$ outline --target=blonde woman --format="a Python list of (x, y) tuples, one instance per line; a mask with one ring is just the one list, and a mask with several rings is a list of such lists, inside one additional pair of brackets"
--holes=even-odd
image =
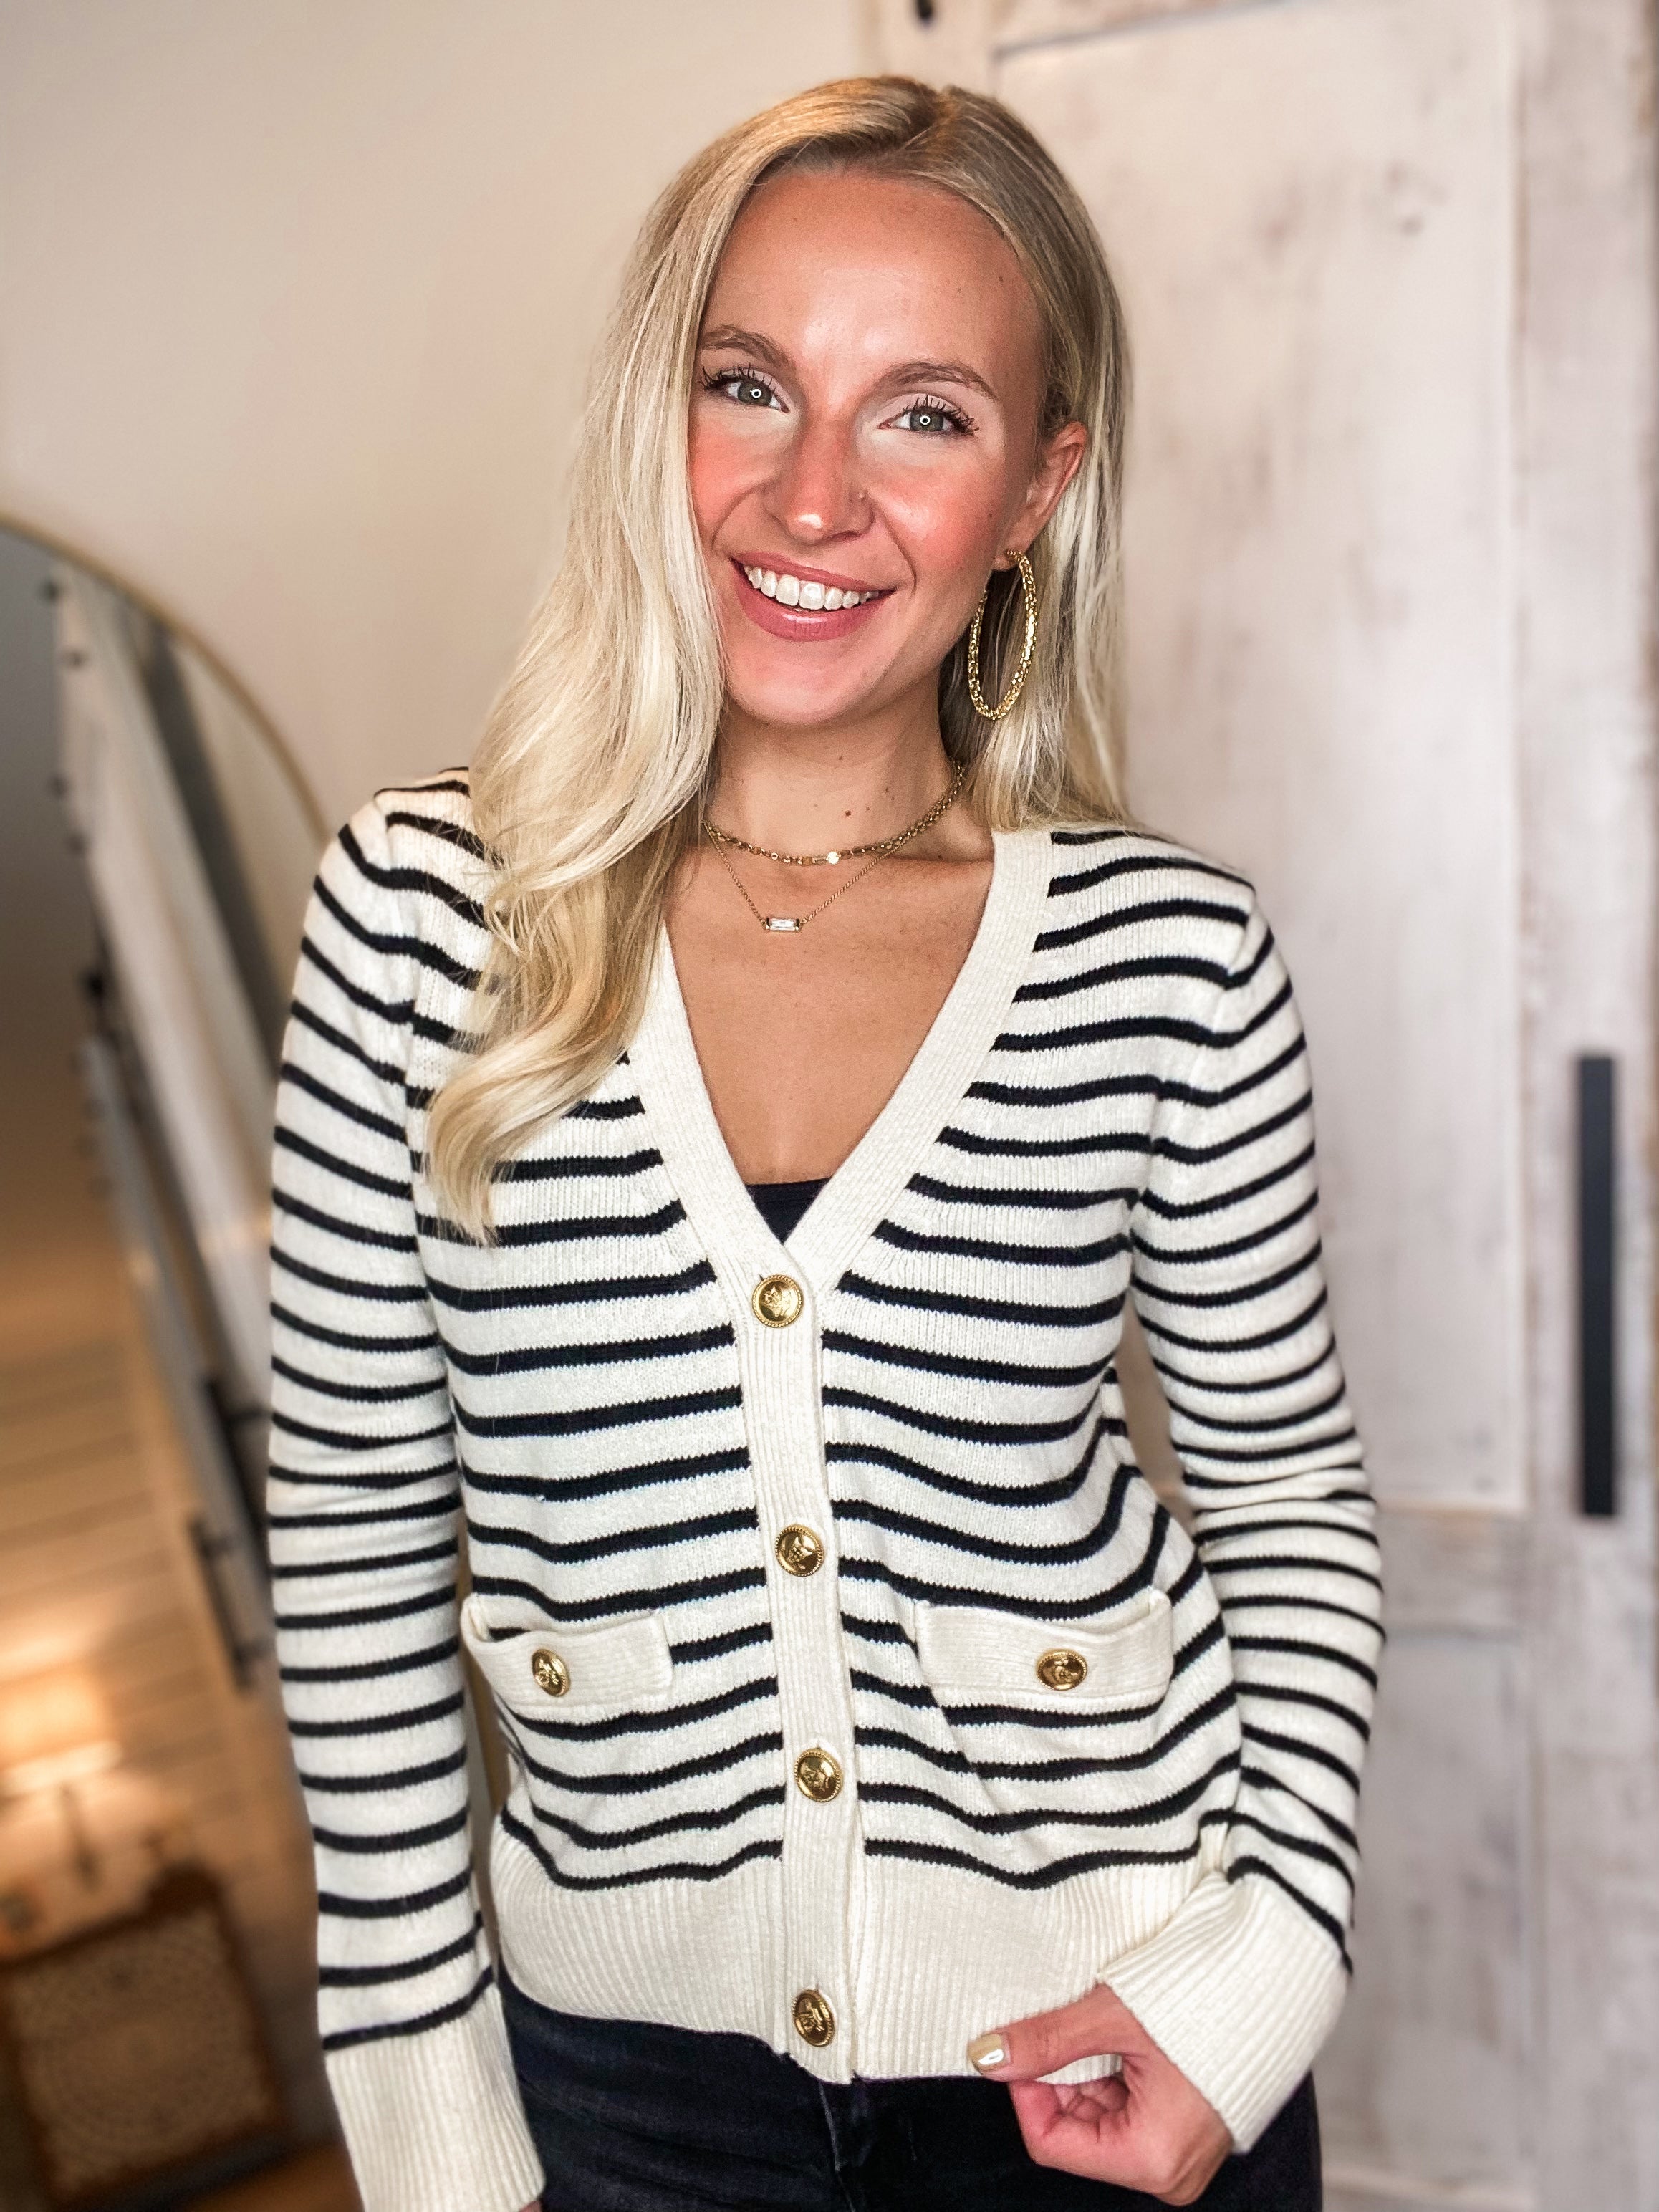
[[(1126, 351), (1116, 298), (1088, 216), (1039, 144), (994, 100), (888, 78), (824, 86), (734, 130), (684, 169), (647, 219), (596, 367), (565, 559), (471, 771), (380, 794), (325, 860), (301, 969), (277, 1135), (276, 1435), (270, 1510), (284, 1682), (319, 1855), (323, 2033), (367, 2212), (781, 2208), (1314, 2207), (1320, 2191), (1309, 2067), (1343, 1998), (1356, 1802), (1378, 1638), (1371, 1517), (1320, 1280), (1306, 1060), (1283, 966), (1247, 884), (1124, 820), (1109, 762)], [(1114, 1359), (1130, 1300), (1152, 1346), (1194, 1504), (1190, 1540), (1133, 1464)], [(512, 1773), (490, 1858), (497, 1966), (468, 1873), (462, 1645), (495, 1696)]]

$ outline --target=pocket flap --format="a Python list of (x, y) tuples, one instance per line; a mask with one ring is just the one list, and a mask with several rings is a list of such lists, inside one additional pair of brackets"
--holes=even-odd
[(466, 1648), (496, 1695), (510, 1708), (532, 1718), (551, 1717), (562, 1711), (593, 1706), (630, 1707), (666, 1695), (672, 1687), (672, 1663), (665, 1628), (657, 1613), (572, 1626), (540, 1625), (523, 1629), (492, 1627), (479, 1595), (472, 1593), (460, 1608), (460, 1627)]
[(1066, 1705), (1100, 1711), (1159, 1703), (1168, 1689), (1173, 1666), (1172, 1614), (1169, 1598), (1155, 1588), (1140, 1594), (1105, 1624), (1050, 1623), (990, 1609), (920, 1605), (917, 1608), (917, 1643), (922, 1673), (932, 1687), (954, 1694), (1052, 1708)]

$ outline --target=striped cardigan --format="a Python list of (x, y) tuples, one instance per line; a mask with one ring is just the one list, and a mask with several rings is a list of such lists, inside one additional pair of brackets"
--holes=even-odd
[[(484, 942), (465, 782), (453, 776), (380, 795), (330, 848), (309, 915), (282, 1083), (276, 1153), (275, 1429), (270, 1514), (283, 1679), (319, 1870), (321, 2021), (331, 2075), (368, 2212), (516, 2212), (538, 2189), (469, 1864), (461, 1649), (469, 1650), (496, 1699), (513, 1777), (489, 1859), (502, 1966), (531, 1996), (566, 2011), (753, 2034), (824, 2080), (964, 2072), (969, 2037), (1109, 1981), (1248, 2146), (1308, 2067), (1341, 2003), (1355, 1864), (1354, 1805), (1379, 1649), (1377, 1548), (1320, 1273), (1307, 1058), (1283, 964), (1249, 889), (1235, 873), (1126, 829), (1000, 835), (982, 924), (947, 1001), (891, 1100), (787, 1241), (777, 1244), (745, 1192), (713, 1118), (666, 945), (629, 1054), (499, 1174), (496, 1244), (480, 1249), (445, 1223), (422, 1172), (424, 1110), (453, 1062)], [(1133, 1464), (1114, 1358), (1129, 1298), (1153, 1351), (1193, 1505), (1190, 1539)], [(456, 1603), (464, 1531), (471, 1594)]]

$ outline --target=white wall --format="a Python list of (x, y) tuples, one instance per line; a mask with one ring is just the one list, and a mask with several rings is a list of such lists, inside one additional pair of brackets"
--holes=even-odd
[(585, 361), (631, 233), (654, 190), (715, 131), (793, 89), (855, 69), (854, 0), (7, 0), (0, 11), (0, 516), (52, 532), (123, 572), (199, 630), (252, 690), (295, 750), (331, 820), (378, 782), (465, 759), (554, 553)]

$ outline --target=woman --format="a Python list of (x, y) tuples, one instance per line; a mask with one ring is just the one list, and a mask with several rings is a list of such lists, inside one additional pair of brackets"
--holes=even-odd
[[(1353, 1808), (1377, 1644), (1375, 1541), (1319, 1275), (1305, 1054), (1274, 942), (1240, 878), (1124, 823), (1108, 760), (1125, 353), (1116, 299), (1087, 216), (1038, 144), (993, 100), (881, 79), (823, 87), (740, 127), (690, 164), (648, 218), (597, 368), (565, 560), (472, 772), (380, 795), (325, 860), (301, 969), (277, 1135), (276, 1559), (284, 1680), (320, 1868), (322, 2015), (330, 2070), (368, 2212), (672, 2206), (1314, 2206), (1319, 2183), (1308, 2068), (1341, 2002), (1354, 1862)], [(493, 1977), (468, 1870), (460, 1642), (495, 1692), (513, 1771), (490, 1860), (501, 1973)], [(1127, 1297), (1152, 1341), (1194, 1501), (1191, 1541), (1133, 1466), (1114, 1361)], [(462, 1514), (471, 1591), (455, 1613)]]

